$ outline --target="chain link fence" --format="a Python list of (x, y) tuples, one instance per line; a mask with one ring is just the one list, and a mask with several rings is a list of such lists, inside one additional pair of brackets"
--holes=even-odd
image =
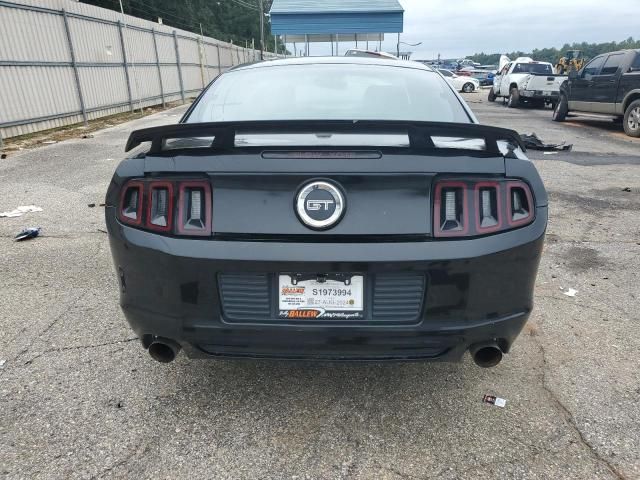
[(83, 122), (100, 117), (179, 100), (183, 101), (198, 94), (213, 78), (234, 65), (259, 60), (259, 51), (224, 42), (105, 9), (68, 0), (24, 0), (21, 4), (0, 0), (0, 147), (2, 139), (66, 125)]

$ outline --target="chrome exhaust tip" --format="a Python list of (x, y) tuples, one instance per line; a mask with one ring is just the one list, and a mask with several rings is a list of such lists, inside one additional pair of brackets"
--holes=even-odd
[(161, 363), (169, 363), (174, 360), (181, 349), (181, 346), (175, 341), (168, 339), (159, 337), (155, 337), (149, 346), (148, 349), (150, 356), (155, 360)]
[(501, 362), (503, 355), (503, 351), (494, 343), (489, 344), (483, 344), (475, 345), (470, 348), (470, 352), (474, 362), (479, 366), (483, 368), (489, 368), (497, 366)]

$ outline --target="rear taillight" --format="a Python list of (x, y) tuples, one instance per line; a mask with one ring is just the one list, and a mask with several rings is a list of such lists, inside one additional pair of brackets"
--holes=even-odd
[(451, 180), (447, 179), (437, 181), (434, 189), (434, 237), (458, 237), (483, 235), (526, 225), (532, 222), (534, 218), (534, 203), (530, 188), (525, 182), (518, 180)]
[(527, 224), (531, 222), (533, 218), (533, 201), (530, 189), (526, 184), (520, 181), (507, 182), (507, 203), (508, 201), (507, 216), (508, 222), (510, 226), (518, 226)]
[(461, 182), (447, 181), (443, 181), (436, 184), (435, 199), (435, 210), (434, 217), (437, 230), (441, 236), (456, 236), (465, 235), (468, 231), (469, 225), (468, 214), (469, 210), (467, 204), (467, 191), (466, 184)]
[(477, 231), (483, 234), (490, 233), (499, 230), (502, 226), (503, 215), (502, 210), (503, 205), (500, 184), (497, 182), (479, 182), (475, 184), (475, 205), (474, 209), (476, 214), (476, 227)]
[(134, 225), (140, 225), (142, 221), (144, 183), (137, 181), (130, 181), (123, 189), (121, 194), (119, 210), (119, 217), (122, 222)]
[(148, 193), (146, 227), (152, 230), (167, 232), (171, 231), (173, 220), (173, 202), (174, 204), (173, 185), (171, 182), (159, 181), (151, 181), (148, 185)]
[(177, 232), (182, 235), (193, 235), (202, 236), (211, 234), (211, 192), (209, 183), (202, 181), (181, 182), (180, 187), (178, 203), (178, 217)]
[(124, 223), (157, 232), (181, 235), (207, 236), (212, 234), (212, 199), (210, 182), (203, 180), (179, 180), (175, 181), (146, 179), (144, 180), (133, 180), (126, 183), (122, 190), (118, 212), (118, 219)]

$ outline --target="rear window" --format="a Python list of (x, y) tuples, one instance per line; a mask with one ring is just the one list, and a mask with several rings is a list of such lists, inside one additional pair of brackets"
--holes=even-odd
[(599, 75), (612, 75), (616, 74), (624, 58), (624, 54), (614, 54), (609, 56), (604, 65)]
[(546, 74), (550, 75), (554, 73), (550, 64), (538, 63), (519, 63), (515, 65), (512, 73), (523, 73)]
[(345, 54), (345, 56), (358, 57), (380, 58), (389, 59), (394, 57), (386, 55), (381, 54), (377, 52), (357, 50), (348, 50)]
[(286, 65), (235, 70), (222, 75), (214, 82), (197, 103), (187, 119), (187, 123), (204, 122), (270, 120), (387, 120), (438, 121), (472, 123), (460, 101), (445, 81), (433, 71), (410, 68), (381, 65), (331, 64), (309, 64), (305, 65)]

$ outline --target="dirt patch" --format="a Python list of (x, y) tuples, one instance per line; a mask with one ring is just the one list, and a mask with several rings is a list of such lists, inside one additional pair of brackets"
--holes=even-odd
[(567, 259), (566, 263), (566, 267), (570, 270), (576, 273), (581, 273), (594, 268), (599, 268), (605, 266), (608, 262), (594, 249), (586, 247), (572, 246), (563, 256)]
[(619, 188), (615, 188), (602, 190), (598, 190), (597, 193), (604, 196), (609, 196), (619, 198), (622, 202), (626, 202), (635, 205), (635, 206), (640, 205), (640, 188), (636, 186), (626, 186), (626, 185)]
[(167, 103), (164, 108), (160, 105), (144, 108), (141, 113), (139, 110), (132, 112), (126, 112), (104, 117), (90, 121), (86, 127), (82, 124), (75, 124), (37, 132), (6, 139), (3, 139), (4, 145), (2, 152), (5, 154), (12, 152), (58, 142), (73, 138), (81, 138), (84, 136), (90, 136), (93, 132), (133, 120), (181, 105), (181, 101)]
[(556, 234), (551, 233), (547, 233), (545, 236), (545, 242), (548, 244), (556, 243), (560, 242), (560, 236)]
[(612, 197), (615, 198), (601, 198), (568, 193), (564, 192), (550, 191), (548, 193), (551, 201), (557, 200), (573, 204), (585, 211), (591, 213), (596, 213), (603, 210), (621, 209), (624, 210), (640, 210), (640, 195), (624, 192), (620, 189), (611, 189), (594, 192), (599, 196)]
[(539, 331), (538, 326), (530, 321), (529, 322), (525, 324), (524, 329), (523, 329), (525, 334), (532, 336), (537, 336), (539, 335)]

